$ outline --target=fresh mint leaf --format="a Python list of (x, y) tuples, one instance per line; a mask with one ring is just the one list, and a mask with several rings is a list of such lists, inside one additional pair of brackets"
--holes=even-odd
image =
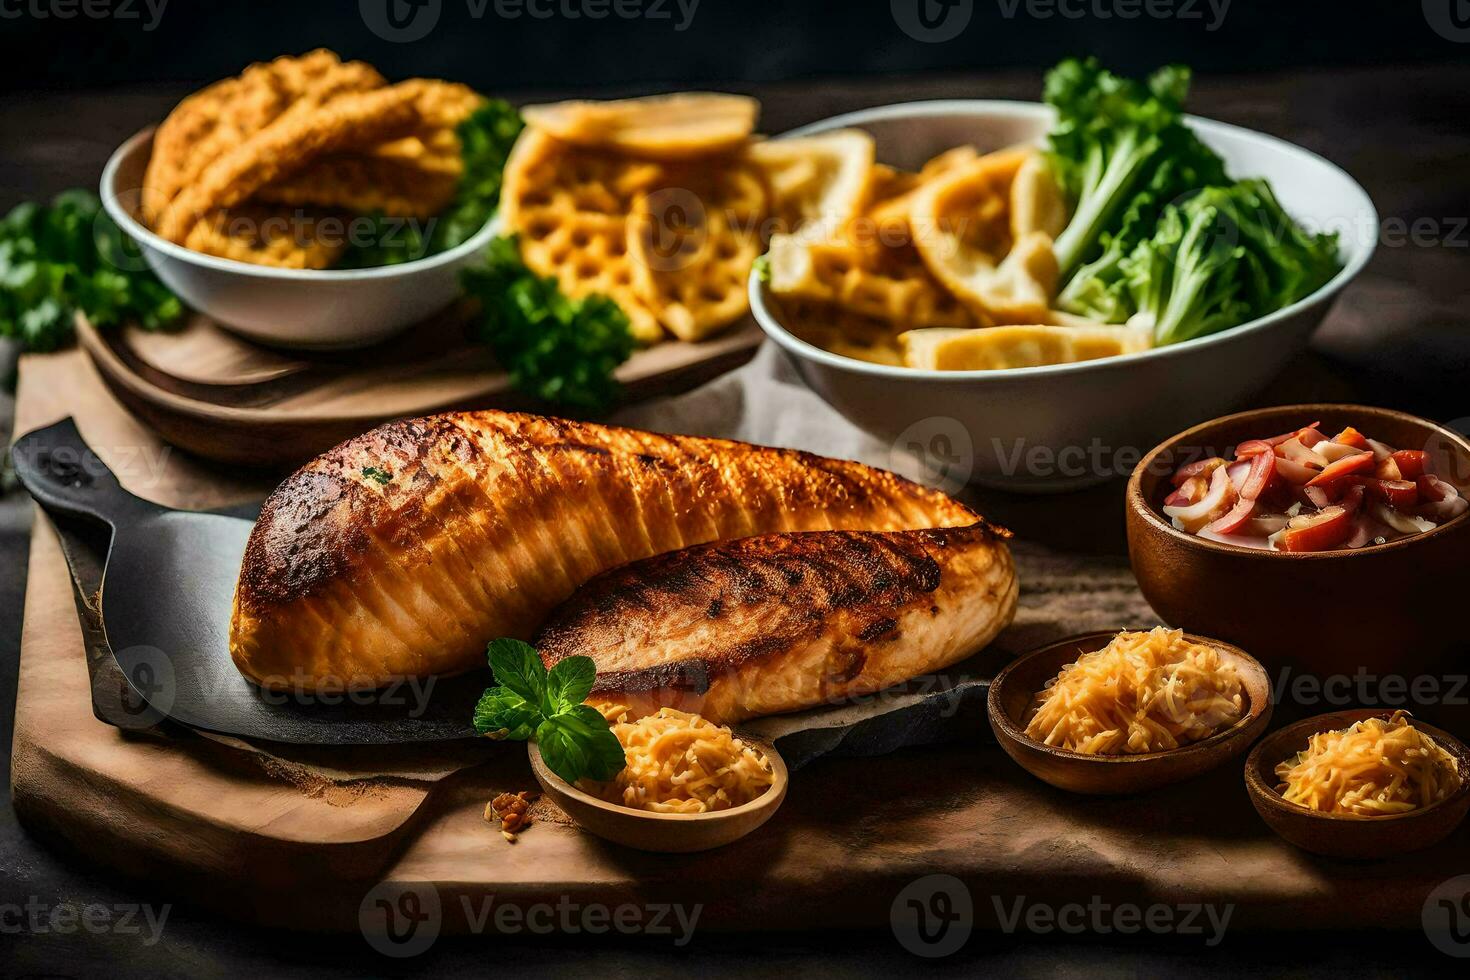
[(473, 719), (474, 727), (479, 734), (498, 740), (525, 741), (533, 736), (542, 719), (539, 710), (506, 686), (486, 689), (475, 709)]
[(575, 740), (583, 752), (581, 775), (597, 781), (611, 780), (626, 764), (624, 749), (602, 714), (590, 705), (580, 704), (549, 718), (538, 730), (538, 743), (548, 723), (563, 737)]
[(595, 682), (596, 672), (595, 662), (588, 656), (572, 656), (557, 662), (549, 672), (546, 685), (548, 696), (555, 711), (562, 712), (583, 704), (590, 693)]
[(525, 740), (534, 738), (549, 769), (571, 784), (584, 777), (606, 782), (625, 767), (625, 751), (602, 714), (583, 702), (595, 683), (595, 663), (586, 656), (568, 657), (547, 673), (535, 648), (515, 639), (497, 639), (488, 645), (487, 655), (499, 686), (486, 689), (475, 709), (472, 722), (478, 733), (496, 740)]
[(502, 637), (490, 643), (487, 650), (489, 663), (499, 685), (512, 691), (543, 714), (550, 714), (546, 683), (547, 673), (536, 650), (522, 641)]

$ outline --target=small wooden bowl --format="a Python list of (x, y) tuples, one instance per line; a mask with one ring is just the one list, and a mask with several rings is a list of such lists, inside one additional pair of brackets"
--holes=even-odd
[(1310, 736), (1319, 732), (1344, 728), (1368, 718), (1389, 718), (1393, 710), (1355, 709), (1316, 716), (1276, 731), (1260, 742), (1251, 753), (1245, 765), (1245, 781), (1253, 805), (1267, 825), (1288, 842), (1309, 852), (1334, 857), (1361, 859), (1387, 858), (1428, 847), (1446, 838), (1461, 824), (1470, 808), (1470, 747), (1445, 731), (1417, 720), (1412, 723), (1458, 759), (1462, 785), (1449, 799), (1419, 810), (1384, 816), (1363, 816), (1319, 812), (1285, 801), (1277, 790), (1276, 765), (1306, 748)]
[(528, 742), (530, 765), (542, 789), (558, 806), (591, 833), (610, 841), (644, 851), (679, 853), (704, 851), (728, 844), (754, 831), (770, 819), (783, 802), (788, 788), (789, 775), (784, 761), (771, 745), (755, 742), (770, 761), (774, 778), (772, 786), (762, 795), (742, 806), (727, 810), (695, 814), (660, 813), (632, 809), (601, 800), (564, 781), (547, 767), (536, 743)]
[(1273, 709), (1269, 676), (1256, 660), (1236, 647), (1192, 634), (1184, 634), (1190, 641), (1211, 646), (1239, 671), (1249, 704), (1245, 715), (1231, 727), (1204, 740), (1169, 751), (1136, 755), (1089, 755), (1045, 745), (1024, 735), (1024, 720), (1038, 692), (1066, 666), (1083, 654), (1103, 649), (1120, 631), (1107, 631), (1079, 635), (1052, 643), (1022, 656), (998, 674), (989, 688), (988, 713), (993, 731), (1007, 754), (1033, 775), (1060, 789), (1092, 795), (1119, 795), (1147, 791), (1202, 774), (1244, 751), (1267, 728)]
[[(1213, 542), (1176, 530), (1160, 511), (1175, 467), (1203, 455), (1224, 455), (1244, 439), (1269, 437), (1318, 420), (1329, 434), (1349, 425), (1401, 449), (1422, 449), (1430, 453), (1432, 472), (1465, 491), (1470, 485), (1470, 440), (1427, 420), (1391, 410), (1348, 405), (1315, 404), (1261, 409), (1228, 416), (1191, 428), (1156, 447), (1136, 468), (1127, 487), (1126, 518), (1130, 561), (1142, 593), (1164, 622), (1201, 631), (1245, 647), (1274, 670), (1289, 665), (1323, 676), (1366, 670), (1376, 674), (1412, 675), (1433, 672), (1464, 648), (1463, 561), (1470, 548), (1470, 515), (1462, 515), (1430, 531), (1384, 544), (1351, 550), (1295, 554), (1254, 550)], [(1326, 614), (1312, 616), (1310, 628), (1296, 628), (1272, 611), (1324, 596)]]

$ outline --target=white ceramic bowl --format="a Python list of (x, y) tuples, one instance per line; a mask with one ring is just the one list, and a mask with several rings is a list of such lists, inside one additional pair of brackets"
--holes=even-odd
[(458, 247), (422, 259), (393, 266), (356, 270), (294, 270), (255, 265), (198, 253), (157, 236), (137, 219), (140, 189), (152, 146), (152, 127), (133, 136), (114, 152), (103, 172), (100, 195), (107, 212), (126, 235), (137, 241), (147, 263), (183, 302), (236, 332), (262, 343), (292, 348), (341, 349), (371, 345), (450, 306), (460, 295), (459, 270), (478, 259), (496, 231), (493, 222)]
[[(1237, 408), (1263, 387), (1304, 346), (1342, 288), (1360, 271), (1374, 252), (1379, 217), (1365, 191), (1344, 171), (1317, 155), (1274, 137), (1192, 116), (1188, 124), (1223, 157), (1232, 177), (1266, 177), (1289, 214), (1313, 230), (1340, 231), (1344, 269), (1319, 291), (1275, 313), (1204, 338), (1130, 355), (1066, 365), (989, 371), (934, 371), (879, 365), (831, 353), (801, 340), (780, 325), (762, 283), (751, 275), (751, 308), (766, 334), (788, 352), (807, 384), (856, 425), (907, 450), (917, 450), (939, 477), (1022, 491), (1060, 491), (1127, 475), (1149, 448), (1171, 433)], [(792, 137), (857, 126), (875, 136), (880, 161), (913, 169), (943, 150), (968, 142), (983, 150), (1041, 141), (1053, 120), (1050, 107), (1034, 103), (955, 99), (894, 105), (839, 116), (784, 134)]]

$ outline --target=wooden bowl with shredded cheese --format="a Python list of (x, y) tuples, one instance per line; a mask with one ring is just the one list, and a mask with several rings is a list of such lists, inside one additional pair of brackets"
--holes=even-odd
[[(1400, 724), (1391, 709), (1355, 709), (1312, 717), (1274, 732), (1258, 744), (1247, 760), (1244, 779), (1254, 807), (1270, 828), (1293, 845), (1313, 853), (1351, 859), (1382, 859), (1429, 847), (1449, 836), (1464, 820), (1470, 808), (1470, 747), (1449, 733), (1416, 719), (1407, 719), (1418, 739), (1432, 739), (1431, 754), (1457, 766), (1458, 783), (1453, 778), (1427, 801), (1418, 801), (1412, 808), (1377, 806), (1377, 814), (1360, 805), (1357, 812), (1334, 812), (1289, 801), (1282, 795), (1282, 772), (1292, 768), (1292, 764), (1311, 760), (1305, 753), (1315, 745), (1321, 756), (1323, 773), (1340, 778), (1344, 766), (1326, 753), (1368, 749), (1371, 739), (1353, 727), (1377, 719), (1389, 726)], [(1371, 797), (1373, 772), (1363, 773), (1364, 765), (1353, 765), (1356, 780), (1352, 786), (1325, 784), (1321, 788), (1328, 793), (1351, 794), (1354, 798)], [(1395, 757), (1382, 760), (1384, 778), (1392, 784), (1413, 772), (1412, 760)], [(1356, 745), (1340, 739), (1337, 744), (1317, 738), (1324, 733), (1354, 736)], [(1414, 798), (1415, 793), (1383, 793), (1379, 797)], [(1312, 775), (1309, 767), (1300, 767), (1299, 781)], [(1402, 746), (1390, 745), (1400, 756)], [(1320, 806), (1334, 801), (1317, 800)]]
[[(1089, 633), (1060, 640), (1023, 655), (998, 674), (989, 688), (988, 710), (991, 727), (1006, 754), (1039, 779), (1067, 791), (1095, 795), (1117, 795), (1143, 792), (1202, 774), (1243, 752), (1265, 731), (1272, 713), (1270, 678), (1259, 662), (1235, 646), (1185, 633), (1165, 630), (1153, 640), (1166, 651), (1174, 646), (1207, 658), (1207, 666), (1222, 674), (1222, 691), (1193, 689), (1188, 694), (1204, 703), (1219, 702), (1223, 690), (1235, 707), (1230, 712), (1187, 712), (1173, 704), (1173, 720), (1132, 703), (1121, 705), (1097, 703), (1118, 684), (1117, 670), (1104, 670), (1091, 655), (1113, 648), (1114, 641), (1125, 638), (1137, 641), (1129, 652), (1138, 673), (1164, 676), (1167, 682), (1153, 696), (1161, 703), (1169, 699), (1174, 685), (1208, 682), (1193, 659), (1183, 665), (1139, 660), (1151, 631), (1124, 631)], [(1068, 719), (1043, 718), (1046, 737), (1027, 729), (1040, 712), (1040, 695), (1063, 683), (1058, 676), (1076, 664), (1081, 673), (1092, 673), (1087, 688), (1071, 692), (1081, 703)], [(1068, 725), (1076, 729), (1062, 737), (1057, 732)]]
[[(790, 778), (784, 762), (772, 745), (723, 730), (725, 746), (701, 730), (709, 722), (679, 711), (664, 729), (648, 732), (643, 745), (629, 745), (627, 729), (637, 724), (613, 725), (639, 772), (614, 784), (572, 785), (548, 769), (535, 742), (529, 743), (529, 757), (534, 775), (549, 798), (586, 830), (605, 839), (640, 850), (673, 853), (697, 852), (723, 846), (751, 833), (771, 818), (784, 800)], [(650, 792), (660, 781), (640, 752), (652, 743), (676, 742), (676, 754), (693, 753), (703, 758), (711, 753), (726, 755), (709, 768), (713, 770), (748, 769), (754, 756), (764, 771), (755, 786), (746, 772), (737, 779), (711, 779), (698, 762), (689, 767), (676, 758), (661, 764), (675, 771), (672, 780), (666, 780), (667, 799)], [(749, 800), (730, 800), (725, 789), (711, 787), (721, 782), (730, 789), (743, 782), (754, 795)], [(616, 798), (643, 801), (641, 807), (611, 800)], [(691, 787), (695, 782), (705, 784), (696, 792)]]

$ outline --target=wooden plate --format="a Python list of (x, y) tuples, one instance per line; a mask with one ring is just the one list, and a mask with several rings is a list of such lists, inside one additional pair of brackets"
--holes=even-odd
[[(78, 318), (78, 338), (108, 388), (128, 409), (174, 445), (215, 461), (252, 466), (295, 466), (350, 437), (391, 419), (459, 408), (545, 410), (547, 406), (514, 389), (485, 346), (467, 340), (468, 309), (461, 307), (417, 326), (381, 345), (357, 351), (312, 353), (278, 351), (245, 341), (197, 313), (177, 332), (151, 333), (132, 327), (103, 331)], [(627, 402), (684, 391), (750, 360), (763, 335), (749, 318), (726, 333), (698, 344), (670, 341), (639, 351), (617, 371)]]

